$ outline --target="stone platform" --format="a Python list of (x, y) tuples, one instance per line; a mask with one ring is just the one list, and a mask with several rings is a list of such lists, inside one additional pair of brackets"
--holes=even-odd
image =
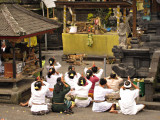
[(30, 98), (31, 92), (31, 83), (35, 80), (32, 78), (26, 78), (22, 80), (18, 82), (17, 81), (16, 85), (14, 85), (15, 83), (0, 83), (0, 102), (3, 103), (19, 104), (22, 101), (26, 101)]

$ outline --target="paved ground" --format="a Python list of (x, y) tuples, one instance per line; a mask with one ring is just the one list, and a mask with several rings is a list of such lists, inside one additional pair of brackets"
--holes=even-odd
[[(146, 110), (143, 111), (134, 116), (130, 116), (121, 114), (113, 114), (105, 112), (106, 113), (96, 113), (92, 112), (92, 106), (91, 106), (87, 108), (74, 108), (73, 111), (76, 112), (72, 115), (66, 115), (58, 113), (54, 113), (52, 112), (46, 115), (42, 116), (35, 116), (31, 114), (30, 109), (31, 108), (26, 107), (22, 107), (18, 105), (8, 104), (0, 104), (0, 119), (1, 120), (1, 118), (4, 118), (4, 120), (160, 120), (160, 111)], [(42, 54), (46, 56), (46, 64), (48, 64), (48, 59), (53, 56), (55, 56), (56, 60), (60, 62), (62, 66), (59, 70), (58, 72), (63, 73), (63, 74), (66, 72), (69, 65), (69, 64), (64, 61), (61, 60), (61, 57), (63, 53), (63, 51), (49, 51), (45, 52), (42, 52)], [(89, 67), (90, 66), (91, 66), (93, 61), (82, 61), (87, 64), (89, 65), (76, 66), (75, 67), (77, 72), (82, 73), (84, 69), (85, 66)], [(111, 65), (109, 64), (107, 64), (106, 68), (107, 72), (106, 70), (107, 77), (111, 72)], [(101, 61), (96, 61), (95, 64), (100, 67), (103, 68), (104, 66), (103, 60)], [(46, 69), (44, 69), (43, 74), (45, 77), (46, 73)]]
[[(46, 57), (46, 65), (48, 65), (48, 59), (53, 56), (55, 56), (57, 62), (58, 61), (62, 66), (59, 70), (58, 72), (65, 74), (63, 73), (67, 72), (68, 68), (68, 67), (70, 64), (65, 62), (64, 60), (63, 62), (61, 58), (63, 54), (63, 51), (61, 50), (57, 51), (46, 51), (48, 52), (43, 51), (42, 54), (43, 55), (47, 56)], [(77, 72), (81, 73), (83, 72), (84, 74), (84, 69), (85, 67), (89, 67), (92, 66), (93, 60), (84, 60), (83, 63), (85, 64), (79, 65), (81, 66), (75, 65), (75, 67)], [(98, 60), (100, 61), (95, 61), (95, 64), (99, 67), (104, 68), (104, 64), (103, 60)], [(111, 72), (111, 66), (112, 65), (108, 64), (106, 66), (106, 73), (108, 76)], [(45, 77), (46, 73), (46, 69), (44, 69), (43, 74)]]
[(4, 118), (6, 120), (160, 120), (160, 111), (146, 110), (145, 110), (141, 112), (136, 115), (128, 116), (130, 115), (124, 115), (120, 113), (121, 114), (112, 114), (107, 112), (101, 113), (96, 113), (92, 112), (91, 107), (91, 106), (87, 108), (74, 108), (73, 110), (75, 113), (71, 115), (67, 115), (59, 113), (55, 113), (51, 112), (49, 114), (42, 116), (35, 116), (31, 114), (30, 109), (31, 108), (25, 107), (21, 107), (17, 105), (5, 104), (0, 104), (0, 118)]

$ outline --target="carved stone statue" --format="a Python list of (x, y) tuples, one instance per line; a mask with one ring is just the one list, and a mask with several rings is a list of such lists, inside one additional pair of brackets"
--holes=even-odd
[(120, 23), (118, 32), (119, 38), (119, 47), (121, 47), (125, 49), (127, 48), (126, 39), (127, 39), (126, 36), (126, 27), (125, 23)]

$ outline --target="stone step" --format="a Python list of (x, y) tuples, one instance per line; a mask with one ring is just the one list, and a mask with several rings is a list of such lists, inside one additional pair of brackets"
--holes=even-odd
[(0, 103), (6, 103), (15, 104), (19, 104), (20, 102), (29, 100), (31, 93), (31, 89), (30, 91), (31, 84), (34, 80), (31, 78), (32, 79), (27, 79), (22, 81), (17, 84), (17, 88), (13, 88), (9, 86), (10, 87), (4, 88), (0, 88)]
[[(55, 46), (51, 46), (53, 47), (47, 47), (48, 50), (62, 50), (63, 48), (63, 46), (57, 46), (59, 47)], [(45, 47), (42, 47), (42, 50), (45, 50)]]
[(153, 100), (156, 101), (160, 102), (160, 93), (157, 93), (153, 95)]
[(154, 110), (160, 110), (160, 102), (150, 102), (142, 101), (137, 102), (140, 104), (144, 104), (145, 105), (145, 109)]

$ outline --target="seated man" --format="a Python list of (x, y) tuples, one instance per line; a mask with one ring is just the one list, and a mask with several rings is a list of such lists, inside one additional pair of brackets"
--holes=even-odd
[[(110, 103), (106, 101), (105, 100), (105, 96), (108, 92), (109, 93), (113, 92), (113, 88), (112, 90), (107, 84), (107, 82), (105, 78), (101, 78), (99, 84), (99, 86), (95, 86), (94, 93), (94, 101), (92, 109), (93, 112), (104, 112), (109, 110), (109, 112), (114, 113), (118, 113), (115, 109), (115, 104)], [(108, 87), (108, 89), (105, 89), (105, 87)]]
[(123, 82), (123, 79), (119, 77), (117, 77), (115, 73), (111, 73), (109, 77), (106, 78), (107, 82), (107, 83), (111, 88), (112, 89), (115, 91), (111, 93), (106, 95), (108, 99), (109, 98), (114, 99), (119, 99), (120, 98), (119, 93), (119, 89), (120, 89), (119, 85)]
[[(138, 113), (136, 112), (138, 112), (143, 109), (144, 109), (145, 105), (142, 104), (136, 105), (135, 98), (139, 96), (139, 88), (130, 81), (130, 78), (127, 79), (129, 80), (124, 82), (124, 86), (121, 87), (120, 92), (120, 96), (121, 100), (119, 100), (119, 102), (120, 108), (122, 113), (126, 115), (134, 115)], [(130, 90), (130, 88), (133, 86), (135, 88), (134, 90)]]

